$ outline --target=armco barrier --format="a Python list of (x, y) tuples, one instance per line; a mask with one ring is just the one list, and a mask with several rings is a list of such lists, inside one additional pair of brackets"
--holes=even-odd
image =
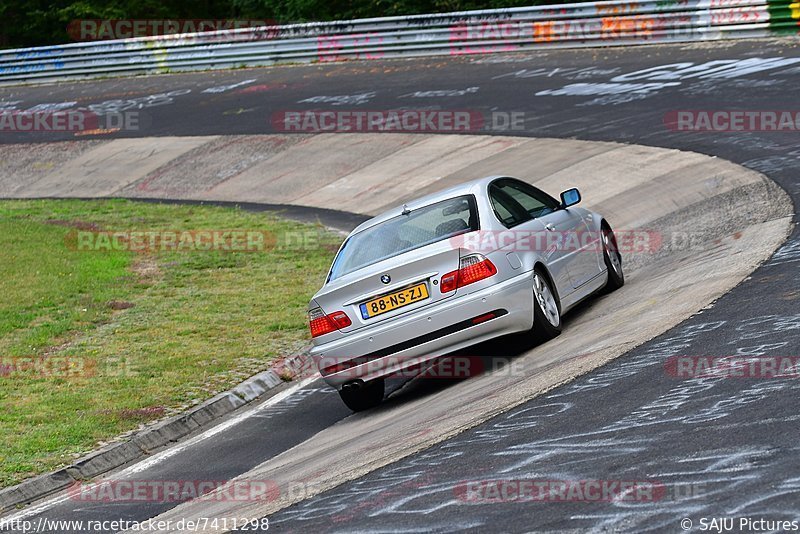
[(18, 49), (0, 51), (0, 83), (59, 80), (80, 77), (156, 73), (292, 63), (444, 55), (477, 54), (552, 47), (579, 47), (714, 40), (796, 34), (800, 31), (800, 3), (774, 0), (649, 0), (640, 2), (608, 1), (437, 14), (274, 26)]

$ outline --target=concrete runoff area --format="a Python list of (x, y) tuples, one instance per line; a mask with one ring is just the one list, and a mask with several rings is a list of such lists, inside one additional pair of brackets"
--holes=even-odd
[(81, 155), (62, 164), (38, 180), (24, 184), (24, 189), (17, 192), (27, 197), (62, 196), (74, 195), (76, 189), (89, 191), (91, 196), (107, 196), (113, 194), (124, 181), (144, 177), (188, 150), (205, 143), (205, 138), (157, 138), (127, 139), (123, 142), (104, 143), (92, 150), (84, 151)]
[[(583, 206), (600, 211), (617, 231), (645, 230), (662, 238), (657, 251), (623, 254), (627, 285), (617, 293), (594, 299), (566, 318), (563, 335), (514, 359), (516, 373), (494, 372), (461, 381), (424, 398), (394, 403), (345, 419), (250, 471), (235, 480), (273, 480), (283, 487), (301, 481), (314, 488), (305, 498), (361, 476), (461, 432), (595, 368), (641, 344), (703, 309), (746, 277), (782, 243), (790, 231), (792, 205), (787, 195), (762, 175), (718, 158), (675, 150), (600, 142), (472, 136), (436, 136), (393, 134), (324, 134), (315, 136), (256, 136), (165, 138), (156, 141), (120, 139), (88, 146), (73, 142), (75, 158), (65, 157), (65, 147), (59, 147), (52, 166), (43, 168), (42, 176), (17, 175), (8, 167), (0, 180), (0, 190), (5, 197), (61, 196), (66, 197), (143, 197), (283, 203), (372, 214), (421, 194), (484, 175), (510, 175), (524, 179), (552, 194), (576, 185), (583, 195)], [(267, 502), (191, 501), (164, 513), (158, 519), (195, 519), (199, 517), (263, 517), (294, 503), (283, 491), (280, 498)], [(185, 178), (159, 190), (159, 179), (167, 173), (182, 174)], [(102, 164), (109, 156), (117, 159), (113, 168)], [(358, 197), (354, 192), (368, 189), (370, 194)]]

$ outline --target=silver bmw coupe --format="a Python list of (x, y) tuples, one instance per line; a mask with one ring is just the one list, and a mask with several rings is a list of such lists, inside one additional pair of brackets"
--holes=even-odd
[(313, 344), (311, 354), (326, 382), (337, 389), (346, 406), (357, 412), (378, 405), (384, 398), (384, 379), (439, 357), (498, 336), (529, 330), (542, 342), (561, 334), (561, 316), (596, 291), (617, 289), (624, 284), (621, 256), (613, 230), (601, 215), (575, 205), (582, 200), (577, 188), (562, 192), (559, 201), (528, 183), (513, 178), (496, 176), (469, 182), (416, 200), (372, 218), (353, 230), (340, 247), (324, 284), (311, 301), (308, 314)]

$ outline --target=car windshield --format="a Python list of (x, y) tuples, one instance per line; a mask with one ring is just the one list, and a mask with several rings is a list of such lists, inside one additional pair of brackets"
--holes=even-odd
[(333, 280), (364, 267), (397, 255), (468, 231), (477, 230), (479, 226), (475, 198), (471, 195), (457, 197), (419, 208), (366, 229), (348, 238), (334, 261), (328, 280)]

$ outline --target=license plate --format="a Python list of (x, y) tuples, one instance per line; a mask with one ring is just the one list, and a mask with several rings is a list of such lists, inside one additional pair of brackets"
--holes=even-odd
[(426, 284), (422, 283), (406, 288), (366, 302), (360, 305), (362, 317), (366, 319), (397, 309), (428, 298), (429, 296)]

